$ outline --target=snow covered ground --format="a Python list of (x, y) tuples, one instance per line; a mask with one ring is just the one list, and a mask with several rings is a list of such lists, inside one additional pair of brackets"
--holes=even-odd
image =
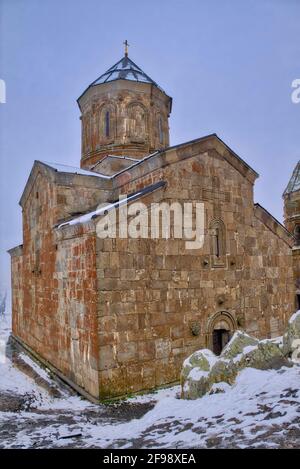
[(10, 318), (6, 317), (0, 321), (0, 448), (47, 448), (62, 447), (85, 448), (242, 448), (250, 447), (289, 448), (300, 447), (300, 366), (296, 365), (292, 368), (284, 368), (278, 371), (263, 371), (248, 369), (241, 372), (235, 385), (227, 388), (225, 393), (209, 395), (195, 401), (186, 401), (178, 398), (179, 390), (178, 386), (126, 400), (115, 404), (96, 406), (71, 393), (68, 389), (52, 380), (48, 373), (23, 353), (14, 353), (7, 344), (10, 331)]

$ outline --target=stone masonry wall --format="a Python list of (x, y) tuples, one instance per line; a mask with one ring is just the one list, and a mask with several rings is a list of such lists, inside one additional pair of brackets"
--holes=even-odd
[(12, 328), (15, 334), (18, 336), (23, 325), (23, 257), (22, 255), (23, 247), (19, 246), (10, 251), (11, 257), (11, 278), (12, 300)]
[[(74, 383), (95, 397), (105, 398), (151, 388), (176, 381), (184, 359), (197, 349), (212, 346), (212, 330), (219, 315), (226, 314), (231, 320), (232, 328), (239, 327), (260, 338), (272, 337), (281, 333), (294, 307), (293, 269), (291, 239), (286, 231), (262, 208), (253, 204), (253, 186), (255, 175), (248, 167), (217, 145), (205, 142), (168, 150), (129, 171), (124, 171), (112, 181), (99, 182), (96, 178), (71, 177), (65, 175), (47, 176), (37, 169), (31, 177), (32, 183), (22, 200), (23, 210), (23, 247), (12, 249), (13, 305), (13, 334)], [(96, 235), (96, 219), (86, 223), (54, 228), (65, 215), (69, 216), (84, 209), (83, 196), (91, 209), (96, 202), (116, 199), (119, 193), (128, 194), (162, 180), (166, 182), (165, 186), (141, 199), (148, 207), (151, 202), (203, 202), (205, 211), (205, 242), (202, 250), (186, 250), (185, 239), (99, 239)], [(217, 221), (222, 221), (224, 228), (224, 251), (217, 259), (212, 248), (213, 225)]]
[(83, 232), (82, 227), (67, 227), (57, 232), (57, 241), (56, 270), (54, 276), (57, 281), (58, 307), (56, 315), (59, 326), (63, 333), (58, 341), (58, 346), (63, 359), (58, 368), (75, 383), (98, 399), (99, 386), (98, 379), (98, 363), (97, 300), (96, 257), (96, 244), (95, 233), (90, 234), (87, 230)]
[[(117, 180), (122, 193), (129, 193), (160, 180), (167, 181), (167, 187), (153, 195), (153, 200), (188, 202), (205, 201), (205, 244), (202, 250), (187, 251), (183, 240), (110, 239), (97, 241), (98, 253), (97, 265), (99, 292), (100, 395), (104, 397), (147, 389), (177, 380), (183, 360), (195, 350), (211, 344), (211, 319), (223, 311), (228, 312), (236, 325), (261, 338), (279, 335), (294, 307), (292, 258), (288, 235), (284, 230), (273, 231), (253, 204), (253, 183), (215, 151), (209, 151), (181, 160), (183, 155), (169, 150), (166, 159), (157, 170), (154, 161), (149, 161), (149, 172), (136, 178), (132, 174), (124, 173)], [(210, 223), (216, 219), (222, 219), (226, 230), (226, 252), (220, 267), (212, 254)]]
[(106, 201), (111, 198), (111, 190), (107, 181), (106, 187), (102, 189), (99, 188), (99, 179), (97, 176), (88, 178), (85, 176), (73, 175), (67, 174), (60, 174), (58, 183), (56, 186), (56, 204), (55, 217), (58, 222), (63, 221), (90, 210), (96, 209), (99, 204)]
[[(61, 213), (60, 207), (63, 190), (62, 186), (57, 187), (55, 183), (41, 172), (37, 170), (32, 188), (23, 206), (23, 251), (21, 256), (12, 255), (13, 301), (13, 334), (28, 346), (43, 360), (47, 361), (69, 379), (93, 395), (98, 397), (98, 378), (97, 365), (98, 359), (96, 303), (95, 238), (80, 234), (78, 238), (68, 239), (56, 238), (54, 228)], [(68, 186), (64, 190), (70, 194)], [(77, 193), (80, 198), (80, 186)], [(76, 208), (74, 199), (72, 208)]]

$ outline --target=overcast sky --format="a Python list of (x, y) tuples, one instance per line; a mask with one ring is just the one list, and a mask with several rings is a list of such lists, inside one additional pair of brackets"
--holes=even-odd
[(5, 80), (7, 88), (7, 103), (0, 105), (0, 146), (1, 162), (0, 287), (9, 285), (9, 257), (4, 251), (22, 242), (21, 211), (18, 202), (35, 159), (64, 163), (79, 166), (80, 156), (80, 120), (76, 100), (88, 85), (123, 56), (123, 40), (129, 39), (129, 56), (173, 98), (173, 109), (170, 121), (171, 144), (176, 144), (215, 132), (261, 175), (255, 186), (255, 201), (259, 202), (281, 221), (283, 212), (282, 193), (300, 156), (300, 104), (293, 104), (291, 98), (293, 80), (300, 77), (300, 0), (294, 0), (142, 0), (0, 0), (0, 78)]

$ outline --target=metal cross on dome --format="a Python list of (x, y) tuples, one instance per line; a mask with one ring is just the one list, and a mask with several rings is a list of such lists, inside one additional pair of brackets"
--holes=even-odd
[(125, 47), (125, 51), (123, 52), (125, 52), (125, 56), (128, 57), (128, 50), (129, 44), (127, 40), (126, 39), (123, 43)]

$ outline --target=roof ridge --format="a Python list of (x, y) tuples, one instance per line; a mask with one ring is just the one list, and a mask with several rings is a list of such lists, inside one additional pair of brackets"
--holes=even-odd
[(112, 176), (112, 180), (121, 174), (121, 173), (129, 171), (133, 168), (143, 163), (147, 160), (155, 156), (165, 152), (185, 146), (200, 142), (212, 137), (214, 137), (223, 145), (227, 148), (229, 152), (233, 154), (236, 159), (243, 165), (247, 168), (257, 177), (260, 175), (234, 151), (215, 133), (210, 133), (212, 134), (205, 135), (189, 141), (177, 144), (163, 148), (164, 149), (157, 150), (150, 154), (145, 156), (141, 159), (136, 161), (132, 165), (127, 168), (123, 169)]

